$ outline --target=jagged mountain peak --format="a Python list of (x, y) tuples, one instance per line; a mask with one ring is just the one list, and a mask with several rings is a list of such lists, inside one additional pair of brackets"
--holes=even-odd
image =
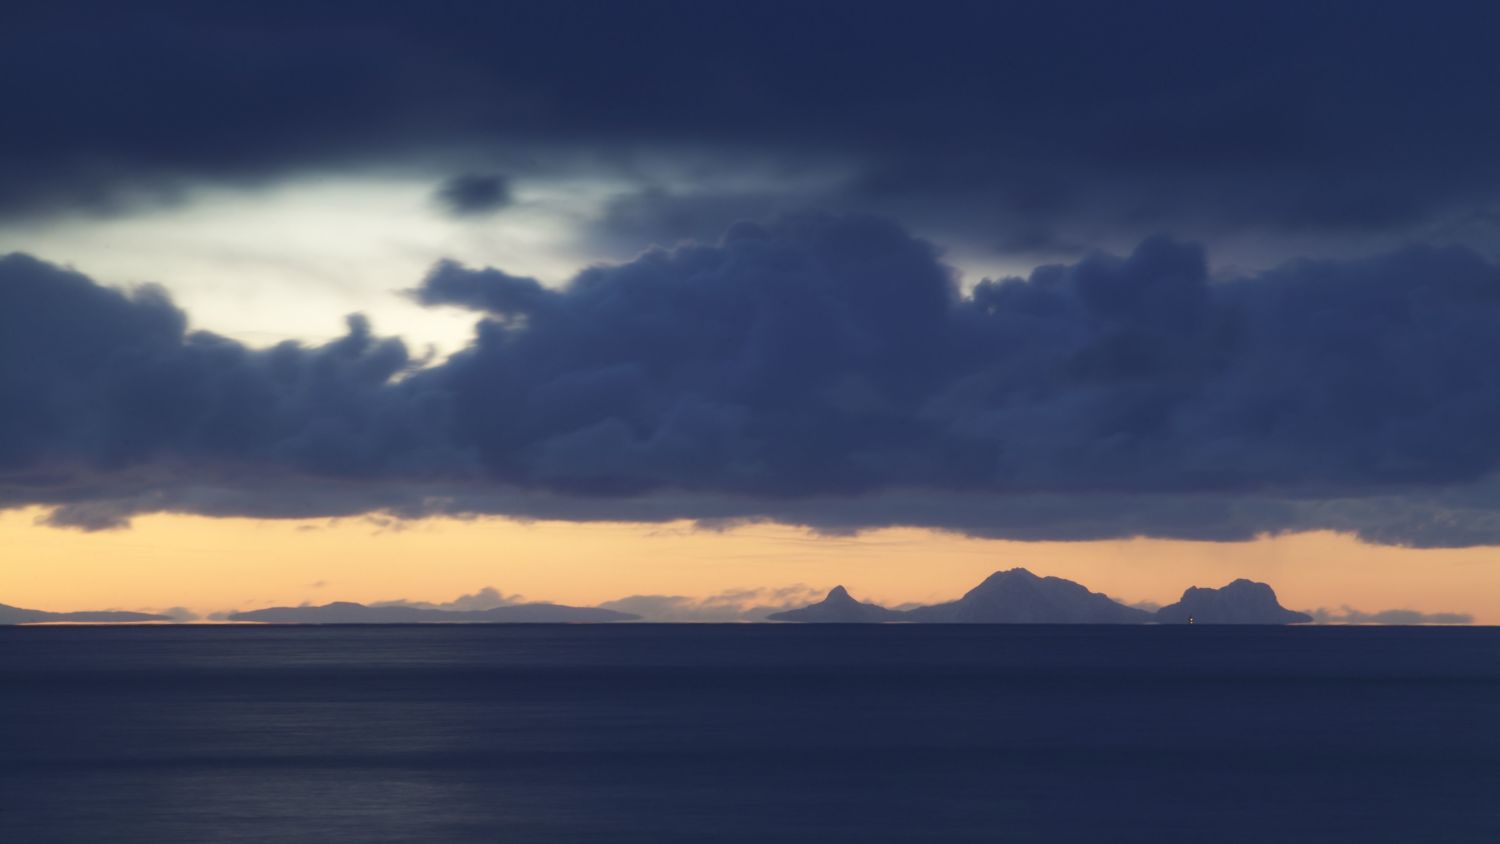
[(774, 613), (767, 616), (767, 620), (809, 623), (875, 623), (906, 620), (904, 613), (871, 603), (863, 603), (853, 598), (844, 586), (838, 585), (831, 590), (823, 601), (797, 609)]

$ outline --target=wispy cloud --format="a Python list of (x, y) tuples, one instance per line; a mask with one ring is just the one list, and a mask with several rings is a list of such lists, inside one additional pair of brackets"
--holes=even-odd
[(634, 595), (600, 604), (601, 608), (637, 614), (645, 621), (673, 622), (725, 623), (763, 621), (768, 614), (800, 607), (819, 600), (824, 592), (802, 584), (776, 588), (736, 589), (701, 598), (676, 595)]
[(1321, 608), (1309, 611), (1315, 623), (1326, 624), (1438, 625), (1464, 625), (1473, 623), (1473, 615), (1468, 613), (1448, 612), (1427, 613), (1408, 609), (1390, 609), (1367, 613), (1345, 605), (1336, 610)]
[(408, 607), (412, 608), (454, 611), (481, 611), (503, 606), (509, 606), (525, 603), (523, 596), (516, 594), (505, 594), (493, 587), (484, 587), (473, 593), (462, 595), (449, 602), (438, 603), (397, 599), (373, 602), (370, 606), (381, 607)]

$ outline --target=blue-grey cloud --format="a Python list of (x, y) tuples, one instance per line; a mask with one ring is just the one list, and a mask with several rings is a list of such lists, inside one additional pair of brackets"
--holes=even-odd
[(473, 343), (439, 366), (417, 367), (399, 341), (378, 338), (359, 317), (336, 342), (256, 350), (188, 327), (186, 317), (156, 288), (123, 293), (23, 255), (0, 260), (0, 404), (17, 410), (0, 417), (0, 505), (51, 504), (53, 523), (99, 529), (158, 510), (265, 516), (479, 513), (570, 519), (767, 519), (838, 531), (906, 523), (1017, 538), (1092, 538), (1139, 535), (1238, 540), (1273, 531), (1330, 528), (1393, 544), (1454, 545), (1499, 542), (1500, 372), (1481, 364), (1500, 355), (1500, 269), (1466, 249), (1415, 247), (1359, 261), (1300, 261), (1254, 276), (1210, 282), (1201, 247), (1154, 237), (1123, 257), (1100, 254), (961, 292), (932, 245), (876, 218), (807, 215), (733, 226), (721, 243), (649, 251), (624, 264), (588, 268), (559, 290), (497, 270), (440, 264), (412, 294), (421, 302), (469, 307), (480, 315)]
[(250, 460), (331, 477), (359, 477), (381, 472), (387, 458), (436, 465), (420, 455), (431, 444), (429, 413), (442, 410), (424, 403), (416, 384), (406, 387), (392, 381), (414, 363), (400, 341), (374, 337), (364, 317), (350, 317), (346, 336), (312, 350), (290, 342), (260, 351), (206, 332), (188, 332), (186, 318), (159, 288), (146, 287), (127, 293), (99, 286), (83, 276), (19, 254), (0, 259), (0, 393), (8, 411), (0, 417), (0, 470), (11, 483), (45, 483), (51, 471), (70, 466), (105, 472), (132, 467), (179, 464), (241, 466)]
[[(1352, 231), (1415, 231), (1493, 212), (1500, 187), (1500, 119), (1492, 105), (1500, 64), (1490, 40), (1490, 6), (1467, 0), (1414, 4), (1264, 2), (1234, 6), (1164, 2), (1056, 4), (950, 3), (873, 8), (859, 2), (716, 4), (653, 0), (621, 4), (574, 0), (527, 4), (462, 3), (439, 16), (426, 7), (387, 3), (133, 4), (129, 13), (95, 0), (13, 12), (0, 35), (0, 87), (11, 132), (0, 138), (0, 212), (29, 215), (76, 207), (116, 213), (134, 201), (169, 201), (197, 182), (251, 184), (317, 169), (423, 165), (449, 172), (485, 172), (494, 161), (564, 169), (582, 159), (631, 176), (639, 160), (679, 160), (723, 176), (747, 156), (790, 174), (832, 163), (852, 174), (843, 187), (817, 191), (819, 206), (900, 215), (1007, 250), (1044, 251), (1097, 243), (1095, 235), (1199, 227), (1253, 234), (1274, 230), (1308, 237)], [(627, 201), (607, 214), (607, 226), (662, 229), (668, 243), (691, 232), (713, 208), (748, 201), (679, 194), (681, 214), (650, 178), (641, 179), (647, 207)], [(770, 211), (751, 189), (752, 213)]]
[[(987, 281), (963, 297), (929, 246), (878, 220), (810, 217), (786, 220), (772, 228), (737, 227), (722, 245), (652, 252), (626, 265), (588, 269), (563, 291), (545, 291), (516, 307), (518, 281), (486, 270), (466, 275), (490, 291), (490, 312), (527, 317), (523, 327), (485, 321), (474, 346), (432, 375), (452, 392), (460, 435), (494, 474), (554, 491), (593, 495), (673, 487), (766, 496), (861, 493), (900, 486), (1029, 494), (1278, 490), (1320, 496), (1410, 483), (1427, 485), (1479, 480), (1495, 468), (1500, 449), (1484, 432), (1500, 418), (1500, 377), (1472, 364), (1500, 350), (1491, 328), (1500, 310), (1500, 274), (1470, 252), (1416, 248), (1360, 263), (1298, 263), (1255, 278), (1210, 285), (1201, 249), (1163, 239), (1147, 240), (1127, 259), (1095, 256), (1073, 266), (1042, 267), (1028, 280)], [(463, 271), (445, 266), (428, 283), (449, 283)]]
[(496, 269), (470, 270), (450, 260), (436, 264), (418, 288), (409, 292), (414, 301), (427, 306), (452, 306), (484, 312), (500, 318), (525, 316), (547, 306), (557, 296), (534, 278), (515, 276)]
[(597, 219), (591, 221), (585, 233), (587, 239), (606, 250), (623, 255), (634, 255), (646, 245), (674, 246), (683, 241), (714, 242), (732, 225), (740, 220), (764, 218), (778, 212), (792, 211), (800, 206), (837, 207), (841, 199), (831, 191), (741, 192), (683, 191), (673, 192), (651, 186), (638, 191), (613, 197), (606, 203)]
[(435, 199), (446, 212), (455, 217), (481, 216), (491, 214), (510, 205), (513, 200), (509, 182), (505, 177), (494, 174), (468, 174), (454, 177), (443, 183), (435, 193)]

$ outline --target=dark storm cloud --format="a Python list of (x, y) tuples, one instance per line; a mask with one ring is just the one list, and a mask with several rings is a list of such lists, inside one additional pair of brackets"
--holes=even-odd
[(1475, 364), (1500, 351), (1494, 332), (1500, 289), (1495, 269), (1469, 252), (1418, 248), (1359, 263), (1299, 263), (1250, 280), (1210, 285), (1201, 249), (1163, 239), (1148, 240), (1126, 259), (1098, 255), (1075, 265), (1043, 267), (1030, 278), (985, 282), (964, 298), (928, 245), (879, 220), (803, 217), (762, 228), (740, 225), (721, 246), (651, 252), (626, 265), (588, 269), (562, 292), (544, 291), (496, 271), (439, 267), (422, 290), (433, 298), (467, 280), (466, 298), (501, 316), (526, 316), (522, 328), (484, 322), (474, 346), (433, 374), (454, 395), (457, 428), (495, 475), (565, 493), (609, 495), (677, 486), (773, 497), (862, 492), (897, 486), (1036, 494), (1284, 489), (1324, 495), (1391, 484), (1443, 484), (1480, 479), (1495, 466), (1500, 449), (1485, 433), (1500, 417), (1500, 376)]
[(839, 198), (825, 192), (813, 197), (804, 192), (789, 200), (767, 193), (676, 193), (648, 187), (642, 191), (613, 197), (589, 227), (588, 236), (602, 247), (617, 254), (634, 255), (645, 245), (674, 246), (683, 241), (712, 243), (729, 227), (740, 220), (764, 218), (781, 209), (782, 205), (815, 204), (823, 208), (839, 205)]
[(10, 484), (47, 486), (56, 471), (79, 468), (103, 472), (150, 465), (165, 473), (177, 464), (191, 464), (200, 474), (221, 463), (229, 471), (251, 463), (336, 478), (361, 478), (395, 469), (392, 460), (423, 471), (444, 465), (450, 458), (429, 451), (437, 441), (431, 432), (444, 409), (423, 396), (415, 383), (392, 383), (413, 364), (401, 342), (373, 337), (364, 317), (350, 317), (346, 336), (313, 350), (289, 343), (257, 351), (206, 332), (188, 332), (184, 316), (159, 288), (147, 287), (128, 293), (98, 286), (82, 275), (21, 255), (0, 258), (0, 405), (0, 472)]
[(544, 308), (559, 298), (557, 293), (544, 287), (535, 278), (514, 276), (495, 269), (471, 270), (451, 261), (443, 261), (434, 267), (420, 286), (410, 292), (411, 298), (421, 304), (431, 306), (448, 305), (489, 313), (498, 317), (523, 316)]
[[(782, 188), (777, 207), (796, 207), (799, 199), (827, 208), (881, 212), (1010, 251), (1067, 251), (1112, 235), (1169, 229), (1318, 233), (1413, 231), (1493, 212), (1500, 183), (1500, 112), (1492, 107), (1500, 72), (1487, 3), (1264, 2), (1252, 4), (947, 2), (873, 6), (862, 2), (718, 4), (648, 0), (628, 4), (558, 0), (546, 3), (461, 3), (432, 7), (377, 3), (51, 4), (37, 11), (9, 11), (0, 38), (0, 87), (10, 128), (0, 140), (0, 211), (20, 215), (67, 208), (118, 211), (133, 201), (164, 201), (198, 180), (248, 184), (317, 168), (420, 164), (446, 169), (559, 155), (615, 164), (626, 175), (639, 159), (691, 160), (701, 172), (733, 170), (746, 155), (787, 171), (838, 163), (851, 173), (842, 188)], [(662, 229), (664, 243), (701, 233), (703, 215), (726, 205), (766, 207), (756, 190), (711, 194), (666, 190), (645, 178), (639, 198), (624, 198), (600, 221), (604, 231)]]
[(729, 521), (763, 518), (838, 532), (900, 523), (1019, 538), (1096, 538), (1138, 535), (1241, 540), (1266, 531), (1332, 528), (1390, 544), (1455, 545), (1499, 542), (1500, 369), (1500, 269), (1465, 249), (1412, 248), (1359, 262), (1297, 262), (1253, 277), (1210, 283), (1200, 247), (1154, 237), (1123, 258), (1104, 254), (981, 285), (963, 296), (930, 245), (889, 222), (865, 217), (797, 216), (732, 227), (720, 244), (648, 251), (629, 263), (589, 268), (557, 291), (500, 271), (440, 263), (412, 295), (427, 303), (465, 306), (485, 314), (469, 346), (443, 364), (419, 369), (399, 341), (378, 338), (355, 316), (345, 337), (315, 348), (288, 343), (260, 351), (186, 326), (185, 316), (156, 288), (124, 293), (23, 255), (0, 259), (0, 496), (0, 505), (50, 504), (52, 523), (89, 528), (117, 526), (137, 512), (170, 511), (265, 517), (498, 513), (534, 518)]
[(512, 198), (509, 182), (505, 177), (497, 175), (471, 175), (456, 176), (441, 185), (435, 195), (435, 199), (448, 214), (457, 217), (484, 216), (502, 209), (511, 204)]

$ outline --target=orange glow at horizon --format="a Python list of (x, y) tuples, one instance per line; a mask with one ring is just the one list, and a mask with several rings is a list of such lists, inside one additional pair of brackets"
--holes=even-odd
[(1500, 548), (1418, 549), (1366, 545), (1344, 534), (1308, 533), (1229, 543), (1137, 539), (1083, 542), (1027, 542), (978, 539), (923, 529), (883, 529), (852, 536), (821, 536), (786, 525), (749, 525), (715, 532), (685, 524), (522, 522), (502, 518), (425, 520), (384, 525), (371, 519), (272, 521), (163, 515), (141, 517), (127, 530), (87, 533), (38, 526), (39, 509), (0, 512), (0, 603), (45, 610), (158, 609), (181, 606), (202, 614), (288, 604), (401, 599), (442, 602), (487, 586), (531, 599), (588, 605), (640, 593), (705, 597), (729, 590), (806, 585), (821, 591), (842, 583), (859, 599), (893, 605), (942, 601), (958, 597), (994, 570), (1018, 567), (1074, 580), (1123, 601), (1173, 602), (1187, 586), (1220, 586), (1239, 576), (1269, 582), (1289, 609), (1350, 606), (1370, 612), (1393, 608), (1472, 613), (1479, 624), (1500, 624)]

